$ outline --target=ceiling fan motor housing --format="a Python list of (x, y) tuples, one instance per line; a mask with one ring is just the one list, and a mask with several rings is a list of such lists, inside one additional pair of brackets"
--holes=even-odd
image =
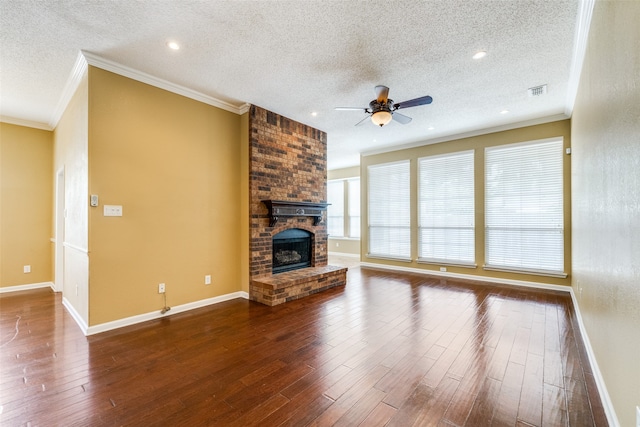
[(387, 98), (386, 102), (381, 102), (377, 100), (371, 101), (369, 105), (371, 117), (373, 122), (381, 127), (390, 122), (393, 114), (391, 107), (389, 107), (393, 105), (393, 101)]
[(376, 100), (371, 101), (369, 105), (372, 114), (374, 114), (381, 111), (385, 111), (391, 113), (392, 111), (391, 107), (393, 104), (393, 100), (389, 99), (385, 102), (380, 102)]

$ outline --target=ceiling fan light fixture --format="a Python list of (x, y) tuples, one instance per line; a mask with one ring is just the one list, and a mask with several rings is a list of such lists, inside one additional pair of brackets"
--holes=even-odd
[(392, 119), (392, 115), (390, 112), (382, 110), (383, 111), (378, 111), (372, 114), (371, 119), (373, 123), (381, 127), (389, 123)]

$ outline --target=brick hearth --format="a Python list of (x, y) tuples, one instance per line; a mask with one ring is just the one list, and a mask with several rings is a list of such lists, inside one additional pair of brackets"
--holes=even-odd
[[(250, 151), (250, 299), (270, 305), (301, 297), (334, 286), (344, 285), (346, 281), (346, 269), (333, 269), (328, 277), (328, 272), (318, 268), (327, 266), (328, 239), (325, 219), (314, 227), (312, 217), (282, 218), (273, 227), (269, 227), (268, 210), (262, 200), (277, 200), (301, 202), (326, 203), (326, 147), (327, 137), (326, 133), (253, 105), (249, 114)], [(311, 268), (279, 274), (272, 277), (272, 236), (288, 228), (299, 228), (312, 232)], [(290, 295), (284, 298), (264, 298), (266, 286), (276, 286), (271, 291)], [(306, 279), (301, 281), (300, 275), (306, 275)]]
[(344, 285), (347, 269), (339, 267), (327, 265), (322, 267), (312, 267), (300, 269), (255, 279), (251, 281), (250, 289), (251, 299), (263, 303), (263, 304), (272, 306), (300, 298), (337, 286)]

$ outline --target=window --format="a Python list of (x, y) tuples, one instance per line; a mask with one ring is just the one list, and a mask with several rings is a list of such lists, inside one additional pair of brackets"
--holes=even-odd
[(368, 222), (369, 256), (410, 260), (411, 256), (410, 221), (410, 164), (408, 160), (399, 162), (368, 166)]
[(351, 238), (360, 238), (360, 205), (361, 201), (360, 196), (360, 178), (355, 178), (347, 180), (348, 208), (347, 206), (348, 214), (348, 236)]
[(328, 191), (327, 199), (330, 204), (327, 208), (327, 230), (330, 237), (344, 237), (344, 183), (341, 179), (336, 181), (329, 181), (327, 184), (327, 193)]
[(563, 143), (561, 139), (551, 140), (487, 148), (485, 152), (485, 210), (486, 268), (492, 268), (563, 275), (564, 263), (563, 182)]
[(327, 212), (328, 224), (328, 232), (331, 238), (341, 238), (345, 237), (359, 239), (360, 237), (360, 178), (348, 178), (328, 181), (328, 202), (330, 205)]
[(467, 265), (475, 265), (474, 190), (474, 151), (466, 151), (451, 154), (426, 157), (418, 160), (419, 175), (418, 206), (419, 228), (419, 261)]

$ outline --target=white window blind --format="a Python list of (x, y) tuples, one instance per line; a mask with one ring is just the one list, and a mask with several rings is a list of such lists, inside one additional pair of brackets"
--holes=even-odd
[(328, 181), (327, 186), (327, 202), (330, 204), (327, 208), (327, 231), (330, 237), (344, 237), (344, 180), (337, 180), (335, 181)]
[(486, 267), (556, 274), (562, 274), (564, 267), (563, 178), (563, 143), (561, 139), (557, 140), (517, 144), (487, 148), (485, 152), (485, 191)]
[(466, 151), (451, 154), (422, 158), (418, 160), (419, 174), (419, 189), (418, 193), (419, 203), (419, 261), (471, 265), (475, 265), (474, 196), (474, 151)]
[(360, 238), (360, 202), (361, 204), (360, 195), (360, 178), (352, 179), (347, 180), (348, 186), (347, 190), (348, 194), (348, 211), (349, 233), (349, 237), (354, 238)]
[(388, 258), (411, 259), (410, 224), (410, 164), (408, 160), (399, 162), (368, 166), (368, 229), (369, 255)]

